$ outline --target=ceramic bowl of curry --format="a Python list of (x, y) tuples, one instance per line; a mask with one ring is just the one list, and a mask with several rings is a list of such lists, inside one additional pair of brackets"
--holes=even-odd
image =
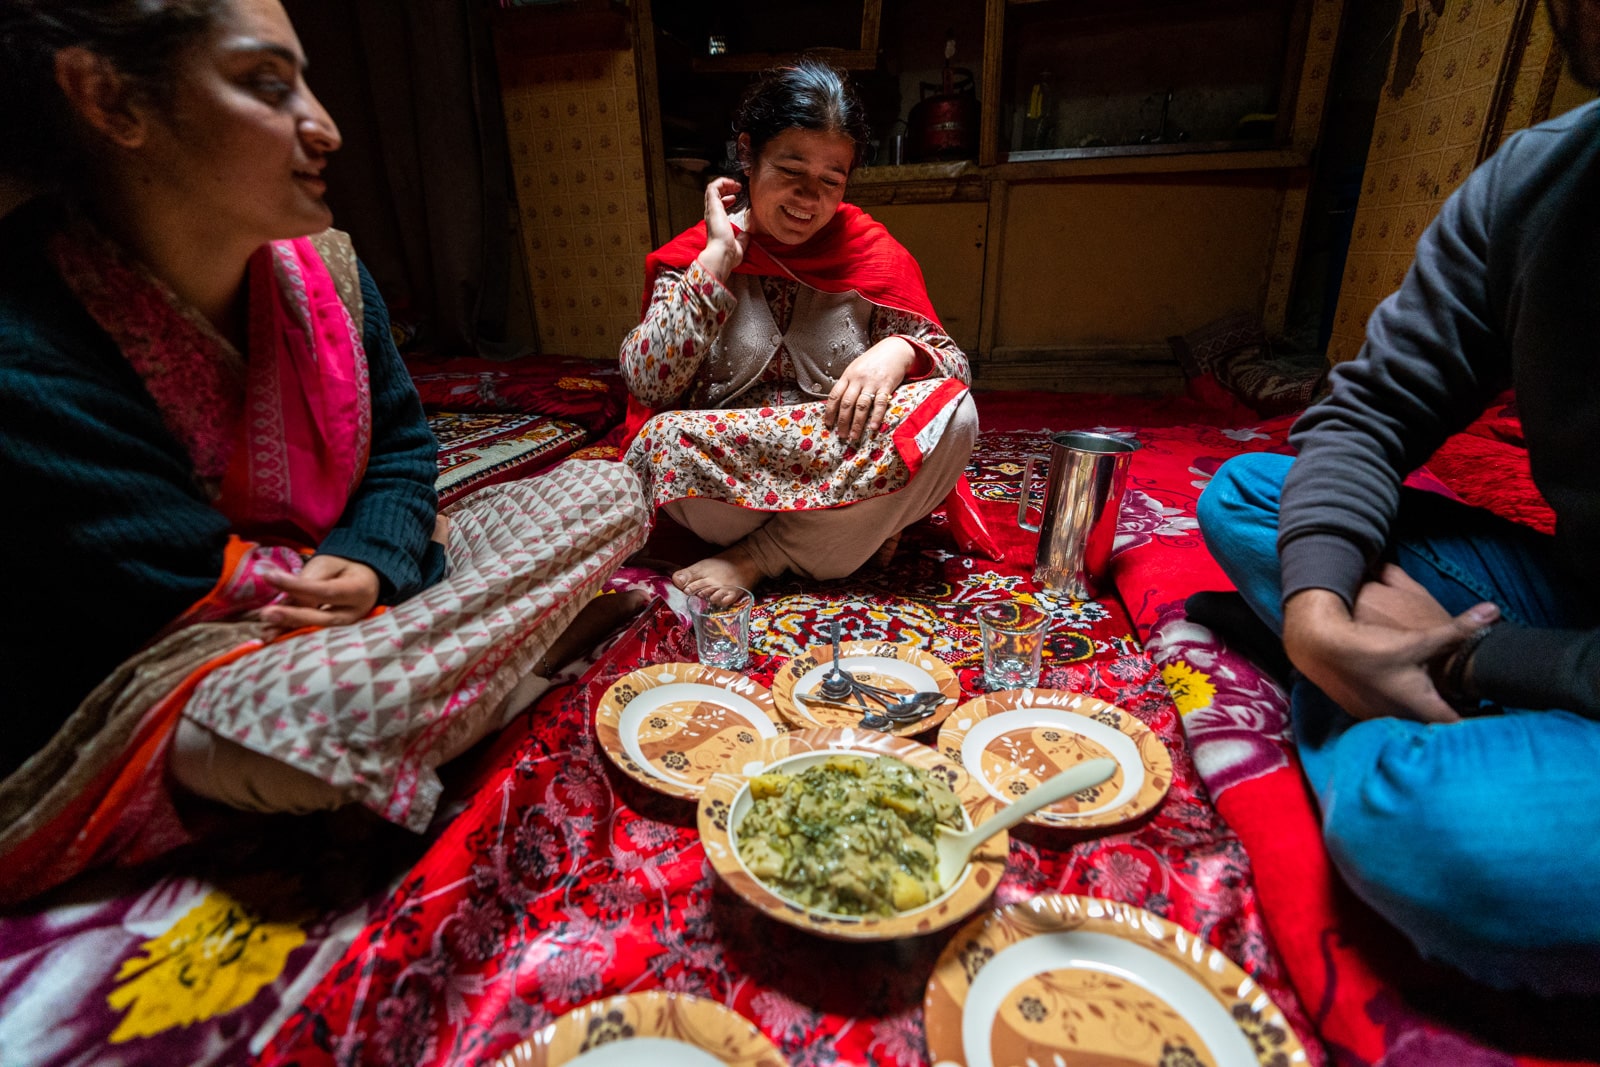
[[(958, 762), (914, 741), (874, 731), (848, 728), (795, 731), (762, 741), (758, 756), (740, 767), (714, 773), (702, 792), (698, 808), (698, 826), (711, 866), (736, 894), (772, 918), (825, 937), (862, 942), (923, 935), (962, 920), (988, 901), (1004, 872), (1009, 840), (1003, 832), (983, 843), (949, 886), (930, 879), (922, 858), (937, 853), (927, 841), (931, 818), (962, 831), (976, 824), (975, 813), (986, 810), (986, 794)], [(763, 802), (788, 789), (812, 789), (807, 799), (819, 798), (835, 778), (848, 782), (859, 776), (861, 787), (829, 795), (826, 803), (777, 807)], [(900, 813), (919, 831), (887, 848), (882, 835)]]

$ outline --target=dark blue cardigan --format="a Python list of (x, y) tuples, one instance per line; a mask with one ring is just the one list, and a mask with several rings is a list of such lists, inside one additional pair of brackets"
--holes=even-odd
[[(0, 565), (6, 601), (0, 611), (0, 776), (45, 744), (84, 696), (117, 665), (216, 584), (229, 534), (228, 521), (208, 503), (182, 445), (165, 428), (156, 404), (110, 338), (80, 306), (44, 256), (44, 242), (60, 220), (57, 206), (39, 200), (0, 220), (0, 490), (6, 501), (0, 521)], [(320, 551), (366, 563), (380, 575), (385, 602), (403, 599), (439, 580), (444, 570), (444, 555), (430, 539), (436, 508), (436, 446), (413, 385), (390, 336), (387, 311), (365, 268), (361, 272), (373, 412), (373, 439), (367, 475)]]

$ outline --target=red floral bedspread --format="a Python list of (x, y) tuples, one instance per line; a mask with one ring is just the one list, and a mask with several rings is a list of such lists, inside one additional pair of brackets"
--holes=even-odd
[[(29, 1063), (238, 1063), (254, 1048), (266, 1063), (470, 1063), (574, 1004), (617, 991), (661, 987), (697, 990), (734, 1005), (802, 1062), (921, 1064), (920, 989), (947, 934), (891, 946), (853, 947), (818, 940), (760, 918), (716, 886), (692, 829), (692, 810), (621, 779), (594, 747), (586, 710), (611, 679), (641, 662), (693, 657), (673, 616), (657, 610), (606, 656), (583, 685), (555, 690), (453, 779), (457, 815), (432, 843), (384, 836), (354, 843), (316, 822), (271, 821), (269, 831), (249, 824), (166, 869), (96, 883), (97, 903), (87, 906), (77, 886), (29, 911), (0, 918), (0, 1045), (27, 1041)], [(1371, 969), (1351, 970), (1354, 936), (1370, 951), (1373, 929), (1348, 925), (1351, 903), (1333, 889), (1309, 801), (1282, 735), (1281, 693), (1243, 679), (1237, 659), (1192, 641), (1168, 640), (1166, 687), (1139, 637), (1191, 589), (1221, 588), (1192, 524), (1194, 499), (1224, 457), (1250, 448), (1284, 448), (1287, 421), (1205, 411), (1192, 404), (1013, 394), (979, 397), (986, 431), (968, 476), (1012, 558), (1003, 564), (959, 556), (939, 528), (914, 528), (891, 569), (841, 583), (780, 585), (763, 593), (756, 620), (760, 670), (794, 651), (836, 614), (851, 635), (915, 634), (972, 685), (977, 648), (970, 612), (983, 601), (1030, 591), (1032, 540), (1013, 530), (1020, 457), (1041, 449), (1047, 430), (1106, 425), (1137, 429), (1146, 446), (1136, 459), (1116, 576), (1133, 616), (1113, 599), (1059, 606), (1044, 681), (1117, 701), (1155, 727), (1175, 757), (1174, 789), (1153, 820), (1117, 834), (1079, 842), (1030, 832), (1016, 839), (999, 902), (1054, 888), (1132, 901), (1197, 929), (1256, 974), (1305, 1037), (1305, 1013), (1285, 977), (1299, 985), (1341, 1064), (1461, 1063), (1506, 1065), (1513, 1060), (1426, 1020)], [(1468, 501), (1504, 507), (1532, 490), (1506, 472), (1518, 462), (1512, 411), (1503, 405), (1434, 458), (1439, 475)], [(1260, 759), (1196, 767), (1190, 752), (1248, 734)], [(1209, 707), (1217, 731), (1183, 735)]]
[[(482, 753), (448, 769), (455, 816), (426, 841), (401, 833), (351, 838), (337, 820), (247, 820), (166, 867), (94, 881), (92, 906), (77, 883), (25, 913), (0, 916), (0, 1046), (28, 1048), (28, 1063), (233, 1064), (258, 1051), (263, 1063), (468, 1063), (504, 1048), (538, 1022), (605, 993), (659, 987), (692, 989), (731, 1004), (782, 1044), (796, 1063), (922, 1064), (921, 990), (947, 934), (875, 948), (824, 942), (765, 920), (717, 887), (693, 831), (692, 809), (621, 779), (594, 747), (587, 709), (611, 679), (643, 662), (694, 658), (679, 622), (659, 609), (606, 655), (583, 685), (555, 690)], [(1030, 830), (1016, 839), (998, 903), (1056, 888), (1134, 902), (1198, 930), (1255, 974), (1306, 1037), (1303, 1014), (1267, 937), (1246, 851), (1206, 798), (1170, 697), (1121, 604), (1111, 600), (1057, 604), (1044, 681), (1116, 701), (1152, 725), (1175, 756), (1173, 791), (1150, 822), (1080, 841)], [(838, 583), (782, 583), (764, 591), (755, 619), (758, 677), (810, 640), (836, 615), (853, 636), (913, 635), (956, 668), (970, 693), (979, 649), (971, 612), (984, 601), (1032, 593), (1030, 538), (1007, 532), (1016, 562), (998, 563), (959, 555), (943, 529), (925, 523), (908, 532), (893, 566)], [(1020, 427), (1205, 424), (1201, 410), (1143, 402), (1125, 410), (1103, 397), (980, 396), (986, 432), (970, 473), (995, 530), (1011, 531), (1018, 475), (1000, 451), (1033, 451), (1042, 436), (1007, 438)], [(666, 589), (630, 570), (626, 581)]]
[[(682, 990), (717, 999), (755, 1022), (795, 1064), (925, 1064), (920, 998), (937, 955), (954, 930), (884, 945), (850, 945), (822, 940), (768, 920), (720, 887), (697, 840), (692, 805), (653, 794), (616, 772), (594, 741), (591, 707), (612, 681), (641, 664), (694, 659), (682, 622), (658, 603), (577, 685), (553, 690), (482, 755), (460, 790), (470, 800), (260, 1056), (259, 1064), (468, 1064), (491, 1057), (564, 1011), (603, 996), (652, 988)], [(1174, 755), (1174, 782), (1155, 815), (1118, 833), (1081, 839), (1028, 829), (1016, 835), (997, 905), (1059, 890), (1133, 902), (1198, 931), (1252, 972), (1304, 1037), (1311, 1033), (1261, 924), (1246, 853), (1205, 796), (1167, 690), (1115, 601), (1068, 606), (1051, 647), (1044, 682), (1116, 702), (1153, 727)], [(911, 532), (891, 570), (861, 582), (779, 586), (764, 596), (756, 623), (754, 675), (763, 680), (831, 614), (843, 616), (851, 633), (915, 631), (953, 665), (971, 693), (978, 645), (965, 624), (975, 603), (1032, 590), (1021, 569), (956, 556), (941, 530), (926, 526)], [(1313, 1038), (1311, 1063), (1325, 1062)]]

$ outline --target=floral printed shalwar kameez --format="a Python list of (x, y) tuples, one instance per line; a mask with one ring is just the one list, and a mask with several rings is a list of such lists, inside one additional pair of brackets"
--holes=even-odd
[[(965, 356), (933, 318), (871, 301), (857, 291), (827, 292), (778, 273), (735, 273), (725, 284), (692, 259), (683, 268), (658, 268), (644, 319), (623, 343), (622, 371), (637, 402), (660, 413), (643, 425), (625, 455), (654, 503), (714, 542), (727, 544), (742, 539), (777, 513), (812, 512), (877, 501), (917, 485), (894, 504), (837, 514), (834, 524), (854, 526), (871, 515), (871, 524), (850, 540), (869, 538), (862, 560), (894, 532), (932, 511), (961, 475), (977, 426), (966, 386), (970, 373)], [(906, 379), (894, 392), (880, 432), (856, 445), (826, 427), (824, 401), (850, 361), (891, 335), (906, 339), (917, 353)], [(706, 530), (704, 501), (720, 502), (749, 513), (714, 512), (713, 530)], [(792, 558), (778, 561), (804, 573), (818, 573), (807, 561)]]

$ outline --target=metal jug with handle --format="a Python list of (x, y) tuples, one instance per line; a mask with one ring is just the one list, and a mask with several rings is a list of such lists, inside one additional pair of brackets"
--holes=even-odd
[[(1042, 589), (1080, 599), (1091, 599), (1105, 576), (1115, 542), (1118, 517), (1131, 457), (1141, 446), (1137, 440), (1090, 431), (1068, 431), (1052, 435), (1050, 455), (1029, 455), (1024, 468), (1017, 520), (1022, 529), (1040, 533), (1033, 580)], [(1040, 525), (1028, 521), (1033, 469), (1038, 459), (1049, 462), (1048, 480)]]

